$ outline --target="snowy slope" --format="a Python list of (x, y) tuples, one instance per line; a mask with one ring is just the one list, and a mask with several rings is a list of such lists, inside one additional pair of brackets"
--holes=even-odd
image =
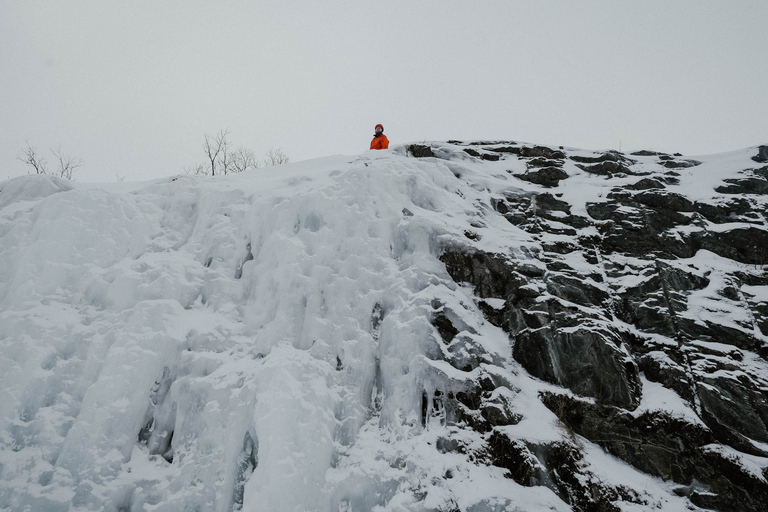
[[(467, 428), (436, 395), (468, 393), (485, 374), (497, 383), (492, 397), (518, 418), (502, 428), (506, 436), (536, 447), (571, 441), (582, 450), (581, 473), (607, 485), (632, 489), (634, 498), (613, 500), (620, 510), (688, 510), (695, 506), (672, 483), (646, 474), (571, 431), (542, 402), (539, 394), (564, 388), (532, 376), (512, 357), (514, 338), (485, 317), (482, 307), (503, 307), (498, 298), (482, 301), (468, 284), (455, 282), (439, 257), (447, 247), (462, 247), (523, 260), (541, 269), (541, 244), (568, 240), (568, 235), (535, 236), (496, 213), (494, 199), (511, 193), (535, 196), (543, 187), (515, 177), (526, 172), (526, 161), (513, 155), (495, 162), (473, 157), (456, 144), (432, 144), (436, 157), (416, 159), (404, 147), (354, 156), (337, 156), (218, 178), (182, 176), (137, 184), (79, 184), (44, 176), (21, 177), (0, 184), (0, 510), (17, 511), (231, 511), (427, 511), (573, 510), (555, 484), (521, 485), (487, 455), (490, 432)], [(711, 199), (713, 188), (749, 163), (755, 149), (698, 159), (704, 164), (679, 171), (678, 189), (693, 199)], [(557, 190), (575, 213), (586, 216), (588, 202), (601, 202), (621, 177), (608, 181), (568, 164), (569, 181)], [(643, 400), (634, 414), (663, 409), (701, 425), (696, 408), (666, 387), (643, 379)], [(435, 324), (435, 311), (444, 311), (474, 351), (445, 345)], [(742, 325), (738, 308), (712, 303), (704, 291), (690, 301), (705, 316), (713, 311)], [(696, 263), (724, 273), (733, 262), (701, 250)], [(755, 454), (747, 460), (760, 480), (768, 460)], [(757, 357), (751, 362), (758, 373), (767, 370), (765, 361)], [(587, 270), (588, 263), (574, 257), (568, 264)], [(754, 295), (765, 294), (765, 287), (753, 286)], [(766, 341), (754, 320), (755, 337)]]

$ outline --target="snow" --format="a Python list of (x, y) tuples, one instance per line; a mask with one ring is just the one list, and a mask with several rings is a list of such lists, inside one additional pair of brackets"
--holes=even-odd
[(643, 393), (640, 405), (633, 412), (633, 416), (639, 416), (648, 412), (663, 411), (670, 416), (683, 419), (689, 423), (707, 428), (702, 421), (686, 402), (676, 393), (658, 383), (648, 380), (645, 376), (641, 374), (641, 379), (643, 387)]
[[(393, 511), (442, 509), (453, 504), (464, 510), (571, 510), (547, 487), (526, 488), (504, 478), (502, 469), (469, 462), (466, 456), (436, 449), (440, 437), (462, 439), (469, 448), (479, 442), (464, 431), (439, 422), (420, 425), (422, 392), (463, 384), (468, 375), (430, 356), (442, 346), (428, 318), (437, 298), (447, 314), (462, 310), (462, 334), (481, 344), (516, 392), (508, 398), (525, 415), (521, 423), (506, 428), (509, 434), (535, 443), (557, 440), (565, 433), (537, 396), (552, 387), (528, 376), (511, 358), (511, 342), (504, 332), (486, 322), (468, 290), (455, 285), (437, 258), (443, 247), (466, 245), (465, 231), (478, 232), (477, 248), (523, 259), (541, 249), (537, 240), (491, 212), (491, 199), (510, 191), (537, 192), (540, 186), (512, 179), (507, 171), (522, 172), (519, 161), (478, 162), (446, 145), (435, 145), (436, 154), (453, 160), (408, 158), (404, 147), (352, 156), (341, 155), (217, 178), (182, 176), (143, 183), (79, 184), (45, 176), (21, 177), (0, 185), (0, 510), (123, 510), (168, 512), (186, 510), (362, 510)], [(608, 480), (639, 481), (665, 510), (683, 510), (682, 502), (660, 484), (594, 449), (592, 465)], [(574, 181), (563, 196), (584, 215), (586, 201), (597, 201), (614, 185), (566, 164)], [(663, 407), (694, 422), (696, 416), (670, 391), (644, 379), (643, 411)], [(706, 165), (681, 171), (685, 187), (699, 182), (699, 195), (722, 175), (705, 173)], [(703, 315), (715, 308), (704, 296), (695, 299)], [(713, 163), (712, 168), (745, 157), (740, 152)], [(482, 299), (494, 309), (505, 307), (502, 299)], [(585, 261), (566, 257), (573, 268), (587, 268)], [(763, 288), (744, 290), (766, 298)]]

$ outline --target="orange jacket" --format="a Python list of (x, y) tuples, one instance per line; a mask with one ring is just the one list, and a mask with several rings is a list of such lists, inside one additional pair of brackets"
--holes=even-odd
[(374, 137), (370, 145), (370, 149), (380, 150), (381, 149), (387, 149), (389, 144), (388, 138), (383, 134)]

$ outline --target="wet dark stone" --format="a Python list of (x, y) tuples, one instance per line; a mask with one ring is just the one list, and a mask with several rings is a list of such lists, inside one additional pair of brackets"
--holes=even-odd
[(694, 203), (683, 196), (679, 194), (668, 192), (664, 190), (648, 190), (634, 195), (634, 200), (642, 204), (655, 209), (665, 209), (680, 212), (694, 212)]
[(548, 470), (546, 475), (551, 483), (547, 486), (557, 493), (563, 501), (571, 505), (574, 511), (595, 512), (619, 512), (623, 510), (614, 504), (621, 501), (644, 506), (648, 506), (647, 502), (634, 490), (621, 486), (614, 487), (606, 485), (589, 472), (580, 467), (583, 456), (577, 447), (567, 442), (558, 442), (539, 449), (537, 455)]
[(469, 239), (474, 241), (478, 241), (482, 239), (482, 236), (476, 232), (471, 230), (465, 230), (464, 232), (464, 236)]
[(755, 447), (747, 437), (765, 443), (768, 439), (768, 393), (760, 389), (758, 383), (752, 383), (746, 378), (747, 385), (729, 378), (718, 377), (714, 378), (702, 378), (703, 385), (696, 386), (702, 409), (702, 417), (721, 442), (728, 444), (744, 452), (759, 456), (766, 457), (768, 453)]
[[(677, 233), (664, 234), (667, 230), (682, 225), (688, 225), (692, 220), (689, 216), (667, 209), (653, 209), (628, 201), (626, 197), (618, 197), (613, 193), (608, 196), (619, 201), (604, 203), (587, 203), (587, 212), (593, 219), (609, 221), (597, 227), (603, 233), (602, 250), (607, 253), (617, 252), (634, 255), (643, 258), (652, 258), (656, 255), (665, 255), (681, 257), (692, 257), (700, 247), (691, 239), (692, 235), (681, 236)], [(625, 204), (634, 206), (630, 209), (623, 208)]]
[(515, 268), (517, 272), (525, 276), (530, 277), (541, 277), (545, 275), (545, 270), (538, 266), (526, 263), (519, 263)]
[(765, 505), (768, 501), (768, 486), (754, 475), (746, 471), (738, 459), (713, 451), (702, 450), (701, 455), (703, 463), (700, 469), (700, 473), (704, 474), (703, 480), (710, 486), (709, 492), (699, 492), (695, 490), (688, 496), (692, 503), (698, 506), (711, 509), (725, 511), (735, 510), (753, 512), (765, 510)]
[(678, 185), (680, 182), (679, 178), (679, 174), (672, 171), (669, 171), (659, 178), (664, 181), (665, 184), (670, 185)]
[(546, 393), (542, 395), (542, 402), (566, 425), (577, 433), (595, 442), (616, 456), (649, 474), (668, 480), (688, 484), (696, 474), (699, 457), (697, 448), (713, 443), (715, 439), (705, 427), (671, 416), (659, 411), (647, 412), (636, 417), (620, 409), (606, 405), (594, 404), (559, 394)]
[(598, 156), (592, 157), (573, 155), (569, 157), (573, 161), (581, 163), (592, 163), (590, 164), (605, 162), (609, 161), (618, 163), (623, 162), (630, 163), (634, 163), (634, 161), (627, 158), (619, 152), (613, 151), (609, 151)]
[(567, 254), (575, 251), (579, 249), (578, 245), (570, 242), (564, 241), (557, 241), (553, 243), (549, 243), (545, 242), (541, 244), (543, 248), (546, 252), (553, 252), (559, 254)]
[(479, 410), (482, 400), (478, 393), (457, 392), (456, 399), (470, 410)]
[[(768, 336), (768, 302), (761, 302), (747, 299), (754, 316), (759, 329), (764, 336)], [(768, 356), (763, 356), (763, 358), (768, 360)]]
[(432, 323), (436, 328), (441, 337), (445, 343), (450, 343), (456, 336), (460, 332), (446, 316), (442, 314), (438, 314), (432, 321)]
[(726, 179), (723, 181), (729, 185), (716, 187), (716, 192), (727, 194), (768, 194), (768, 180), (756, 177), (746, 177), (748, 178), (732, 179)]
[(535, 196), (537, 210), (542, 209), (548, 211), (558, 211), (570, 214), (570, 204), (564, 201), (558, 199), (550, 193), (542, 193)]
[(636, 408), (640, 401), (642, 389), (638, 369), (632, 359), (620, 349), (621, 338), (609, 330), (595, 326), (590, 329), (583, 327), (572, 330), (554, 329), (547, 327), (536, 330), (526, 330), (517, 335), (512, 356), (531, 374), (542, 379), (568, 388), (580, 395), (594, 397), (602, 402), (632, 410)]
[(598, 175), (611, 176), (615, 174), (631, 174), (631, 170), (626, 166), (620, 163), (613, 161), (605, 161), (592, 165), (587, 165), (577, 164), (577, 167), (587, 172)]
[(655, 354), (647, 354), (639, 358), (639, 368), (650, 381), (657, 382), (674, 391), (690, 404), (694, 403), (695, 395), (689, 376), (684, 366), (684, 355), (675, 347), (666, 351), (663, 355), (671, 357), (661, 357), (662, 352), (660, 351)]
[(491, 464), (498, 467), (506, 469), (505, 477), (513, 480), (523, 486), (529, 486), (541, 485), (540, 473), (544, 472), (537, 458), (533, 455), (524, 442), (510, 438), (501, 432), (493, 432), (489, 438), (487, 443)]
[[(738, 459), (712, 448), (716, 440), (707, 428), (658, 411), (647, 412), (635, 417), (617, 408), (598, 404), (591, 404), (565, 395), (544, 393), (541, 400), (565, 425), (576, 433), (600, 445), (610, 453), (649, 474), (690, 487), (691, 491), (684, 491), (694, 503), (721, 511), (740, 510), (753, 512), (763, 511), (768, 495), (768, 484), (750, 473)], [(695, 480), (709, 487), (709, 493), (698, 493), (693, 486)]]
[(685, 298), (687, 292), (706, 288), (710, 280), (690, 272), (661, 263), (657, 262), (652, 273), (647, 275), (646, 279), (634, 286), (625, 288), (619, 296), (620, 300), (614, 301), (616, 316), (625, 322), (645, 331), (666, 335), (674, 338), (678, 335), (681, 329), (676, 313), (686, 311), (687, 305)]
[(546, 280), (547, 286), (547, 291), (553, 295), (575, 303), (586, 306), (602, 306), (610, 297), (608, 293), (602, 289), (596, 286), (582, 276), (577, 277), (560, 274), (553, 274)]
[(533, 171), (529, 171), (523, 174), (514, 175), (522, 180), (548, 187), (554, 187), (558, 186), (560, 181), (568, 178), (569, 176), (564, 170), (558, 167), (545, 167)]
[(753, 265), (765, 265), (768, 261), (768, 231), (754, 227), (738, 228), (723, 232), (713, 232), (706, 236), (700, 236), (700, 247), (711, 251), (721, 256), (732, 259), (738, 262)]
[(519, 156), (527, 158), (543, 157), (549, 159), (565, 159), (565, 153), (560, 150), (554, 150), (550, 148), (542, 146), (536, 146), (532, 147), (526, 146), (521, 148), (520, 149)]
[(492, 426), (504, 426), (517, 424), (522, 420), (522, 416), (511, 413), (508, 408), (503, 404), (489, 403), (481, 409), (481, 416)]
[(768, 162), (768, 145), (762, 145), (758, 147), (758, 154), (751, 158), (755, 161), (761, 163)]
[(408, 150), (414, 157), (418, 158), (431, 157), (436, 157), (432, 150), (431, 146), (421, 145), (409, 145)]
[(627, 188), (634, 190), (662, 189), (666, 186), (659, 181), (655, 179), (649, 178), (645, 178), (633, 184), (626, 187)]
[(481, 153), (473, 149), (469, 148), (464, 148), (464, 152), (474, 157), (479, 158), (490, 161), (497, 161), (501, 158), (499, 155), (493, 155), (485, 153)]
[(687, 168), (698, 166), (701, 162), (693, 160), (667, 160), (665, 159), (659, 162), (663, 166), (670, 169)]
[(504, 145), (511, 145), (517, 143), (514, 141), (491, 141), (482, 140), (478, 141), (474, 141), (467, 144), (473, 146), (483, 146)]
[(692, 339), (698, 339), (716, 342), (760, 353), (763, 345), (762, 341), (756, 338), (751, 331), (752, 325), (746, 326), (742, 329), (721, 324), (709, 319), (700, 320), (688, 318), (680, 318), (677, 323), (680, 331)]
[(533, 168), (552, 167), (562, 167), (564, 163), (562, 160), (553, 160), (541, 157), (530, 159), (526, 164), (529, 169)]
[(493, 147), (483, 148), (489, 151), (502, 153), (519, 154), (520, 152), (520, 147), (510, 146), (505, 146), (503, 147)]
[(720, 224), (731, 222), (743, 222), (746, 220), (744, 216), (753, 212), (753, 206), (748, 199), (740, 198), (731, 198), (727, 201), (715, 203), (708, 203), (696, 202), (694, 206), (695, 210), (702, 215), (709, 221)]
[(525, 279), (515, 272), (515, 268), (503, 257), (480, 252), (468, 253), (447, 249), (439, 259), (446, 265), (447, 271), (456, 282), (466, 282), (475, 285), (475, 294), (482, 298), (501, 298), (505, 299), (509, 296), (519, 287), (527, 283)]

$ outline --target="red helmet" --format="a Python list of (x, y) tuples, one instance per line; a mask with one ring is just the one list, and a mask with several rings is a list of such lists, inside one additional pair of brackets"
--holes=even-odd
[(378, 124), (375, 126), (375, 130), (379, 129), (380, 127), (382, 132), (384, 131), (384, 128), (382, 124)]

